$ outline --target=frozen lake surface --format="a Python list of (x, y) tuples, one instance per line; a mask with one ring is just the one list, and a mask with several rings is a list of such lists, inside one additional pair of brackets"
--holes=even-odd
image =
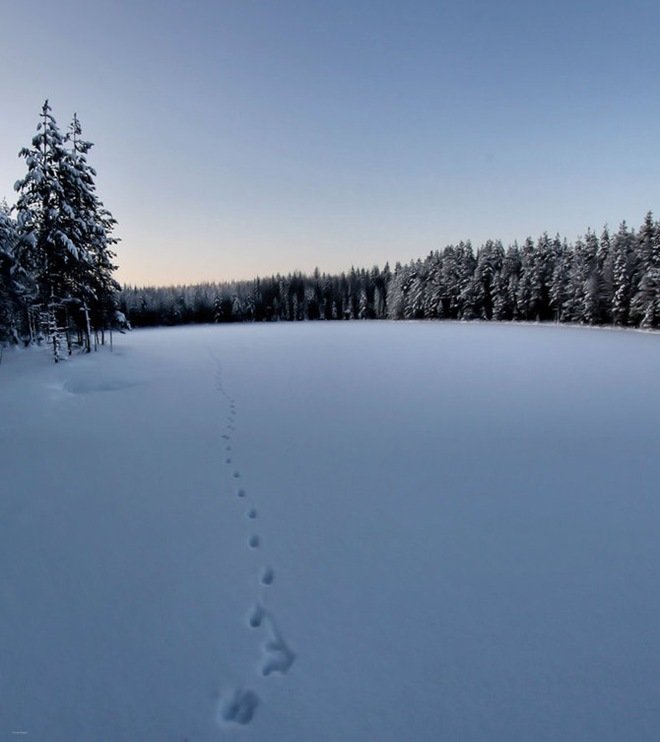
[(660, 716), (660, 334), (487, 324), (353, 322), (224, 326), (145, 330), (115, 338), (115, 350), (80, 356), (54, 367), (45, 350), (5, 352), (0, 372), (0, 739), (76, 740), (204, 742), (231, 738), (263, 742), (466, 742), (657, 741)]

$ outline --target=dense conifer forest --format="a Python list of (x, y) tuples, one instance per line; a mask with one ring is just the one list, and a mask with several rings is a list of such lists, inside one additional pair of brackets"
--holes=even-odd
[(475, 251), (469, 242), (451, 245), (408, 264), (355, 270), (337, 275), (296, 273), (240, 282), (154, 288), (125, 287), (119, 295), (120, 309), (134, 326), (214, 322), (291, 321), (327, 319), (434, 319), (544, 321), (654, 328), (660, 325), (660, 225), (649, 212), (637, 231), (623, 223), (613, 235), (605, 228), (599, 237), (592, 230), (572, 244), (558, 236), (551, 238), (547, 235), (505, 248), (499, 240), (488, 241)]

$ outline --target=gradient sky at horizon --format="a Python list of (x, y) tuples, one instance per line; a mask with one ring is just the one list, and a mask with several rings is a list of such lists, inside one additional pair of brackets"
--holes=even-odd
[(120, 281), (135, 284), (166, 284), (238, 279), (296, 270), (334, 271), (412, 259), (459, 240), (501, 238), (505, 244), (547, 231), (573, 239), (587, 229), (616, 228), (623, 218), (638, 227), (648, 209), (660, 212), (659, 96), (660, 56), (656, 39), (660, 16), (658, 0), (486, 1), (266, 0), (112, 0), (5, 3), (0, 24), (0, 196), (14, 202), (13, 184), (26, 170), (16, 153), (33, 138), (42, 101), (48, 97), (61, 130), (77, 111), (86, 137), (96, 143), (88, 159), (98, 171), (98, 193), (118, 221)]

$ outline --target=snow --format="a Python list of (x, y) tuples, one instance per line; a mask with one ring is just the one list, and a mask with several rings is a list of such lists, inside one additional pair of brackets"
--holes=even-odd
[(489, 324), (350, 322), (147, 329), (115, 338), (114, 348), (53, 365), (45, 350), (5, 352), (0, 369), (0, 735), (24, 732), (34, 740), (169, 740), (330, 741), (655, 740), (660, 726), (659, 436), (660, 404), (660, 339), (657, 334)]

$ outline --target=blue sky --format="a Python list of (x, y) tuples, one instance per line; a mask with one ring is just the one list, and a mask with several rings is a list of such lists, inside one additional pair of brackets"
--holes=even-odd
[(623, 218), (638, 226), (647, 210), (660, 213), (660, 55), (656, 38), (660, 12), (658, 0), (543, 2), (319, 0), (146, 1), (26, 0), (4, 9), (0, 32), (0, 196), (13, 200), (12, 184), (25, 172), (16, 152), (31, 141), (43, 100), (48, 97), (62, 130), (77, 111), (87, 138), (97, 143), (89, 158), (98, 171), (98, 192), (119, 222), (119, 279), (137, 285), (243, 278), (293, 270), (339, 270), (414, 258), (462, 239), (502, 238), (506, 243), (547, 230), (573, 239), (588, 228), (616, 227)]

